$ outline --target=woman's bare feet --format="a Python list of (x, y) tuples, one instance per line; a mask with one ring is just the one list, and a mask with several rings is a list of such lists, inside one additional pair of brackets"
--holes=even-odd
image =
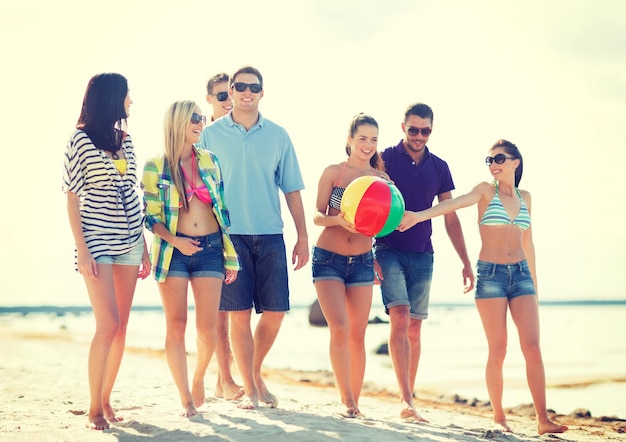
[(262, 378), (258, 377), (256, 384), (260, 396), (260, 400), (265, 403), (271, 408), (276, 408), (278, 404), (278, 399), (274, 395), (270, 393), (265, 384)]
[(101, 415), (96, 415), (98, 416), (88, 417), (89, 421), (86, 425), (87, 428), (94, 430), (105, 430), (110, 428), (109, 422)]
[(354, 406), (356, 407), (349, 407), (343, 412), (338, 413), (343, 417), (346, 418), (355, 418), (360, 417), (361, 413), (358, 407)]
[(237, 404), (237, 408), (244, 409), (250, 409), (248, 410), (254, 409), (258, 407), (258, 399), (255, 397), (244, 396), (242, 400)]
[(205, 403), (205, 394), (204, 381), (203, 377), (198, 379), (194, 379), (191, 392), (193, 402), (196, 407), (199, 407)]
[(560, 425), (553, 422), (548, 419), (545, 419), (538, 422), (538, 434), (542, 435), (546, 433), (562, 433), (568, 430), (568, 427), (565, 425)]
[(120, 416), (117, 416), (110, 404), (103, 406), (103, 410), (104, 418), (109, 422), (120, 422), (124, 420), (124, 418)]
[(501, 419), (503, 420), (494, 420), (494, 430), (497, 431), (504, 432), (508, 432), (512, 433), (512, 430), (508, 425), (505, 419)]
[(192, 403), (189, 403), (185, 405), (184, 404), (183, 408), (180, 413), (180, 416), (185, 417), (191, 417), (195, 416), (199, 414), (196, 408), (195, 407)]
[(422, 417), (413, 406), (403, 402), (401, 408), (400, 417), (404, 420), (415, 422), (423, 422), (425, 423), (429, 421)]

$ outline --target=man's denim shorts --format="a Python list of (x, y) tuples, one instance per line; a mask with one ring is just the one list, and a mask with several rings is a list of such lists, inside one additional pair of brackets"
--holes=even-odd
[(334, 280), (344, 283), (346, 287), (363, 286), (374, 286), (374, 263), (373, 254), (371, 250), (364, 254), (353, 256), (346, 256), (328, 251), (318, 247), (313, 247), (312, 254), (312, 267), (313, 283), (325, 280)]
[(498, 264), (477, 260), (477, 280), (475, 294), (475, 299), (500, 298), (507, 298), (510, 300), (516, 297), (524, 295), (535, 295), (536, 293), (533, 281), (527, 261), (524, 260), (514, 264)]
[(375, 249), (376, 259), (381, 268), (384, 278), (381, 282), (382, 301), (388, 314), (391, 308), (405, 305), (410, 307), (410, 315), (411, 319), (425, 320), (428, 316), (429, 298), (433, 269), (434, 253), (426, 253), (404, 251), (389, 247), (385, 245), (377, 245)]
[(136, 266), (140, 266), (142, 263), (143, 254), (144, 250), (144, 239), (142, 235), (137, 243), (133, 249), (126, 253), (119, 255), (102, 255), (96, 259), (96, 263), (101, 264), (123, 265)]
[(178, 232), (175, 236), (191, 238), (200, 241), (199, 247), (204, 249), (191, 255), (185, 255), (175, 248), (172, 257), (168, 272), (167, 277), (174, 277), (193, 278), (208, 277), (217, 278), (223, 280), (225, 273), (224, 264), (223, 245), (221, 232), (217, 232), (203, 236), (189, 236)]
[(282, 234), (262, 235), (240, 235), (230, 234), (238, 255), (241, 267), (236, 280), (231, 284), (223, 284), (220, 311), (241, 311), (250, 310), (254, 305), (256, 313), (262, 313), (263, 311), (284, 312), (289, 310), (289, 292), (285, 243)]

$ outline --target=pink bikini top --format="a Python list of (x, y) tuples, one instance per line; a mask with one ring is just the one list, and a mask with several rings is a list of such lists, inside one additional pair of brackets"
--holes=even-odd
[(181, 168), (186, 180), (189, 187), (186, 193), (187, 201), (191, 201), (194, 195), (203, 203), (207, 204), (211, 204), (212, 202), (211, 196), (209, 190), (204, 182), (198, 186), (195, 185), (196, 169), (197, 164), (196, 161), (195, 152), (192, 152), (192, 177), (195, 179), (191, 180), (181, 165)]

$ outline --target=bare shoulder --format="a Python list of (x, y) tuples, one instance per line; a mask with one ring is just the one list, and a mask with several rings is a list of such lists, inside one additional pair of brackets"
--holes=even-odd
[(531, 195), (529, 191), (521, 189), (518, 189), (522, 198), (527, 205), (529, 205), (531, 201)]

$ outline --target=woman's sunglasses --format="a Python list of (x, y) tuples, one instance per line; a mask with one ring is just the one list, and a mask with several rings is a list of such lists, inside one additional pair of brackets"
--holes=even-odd
[(233, 86), (237, 92), (243, 92), (248, 88), (251, 90), (249, 91), (256, 94), (258, 93), (262, 90), (262, 86), (259, 83), (251, 84), (241, 82), (237, 82), (233, 84)]
[(486, 165), (491, 166), (494, 162), (497, 164), (502, 164), (508, 159), (516, 159), (513, 157), (509, 157), (502, 153), (500, 153), (492, 157), (491, 156), (487, 156), (485, 160), (486, 164)]
[(408, 135), (413, 136), (419, 135), (421, 131), (422, 136), (428, 136), (432, 133), (432, 129), (427, 127), (428, 128), (419, 128), (411, 126), (407, 127), (407, 131)]
[(201, 122), (204, 124), (206, 124), (206, 116), (198, 114), (199, 113), (194, 112), (192, 115), (190, 120), (192, 124), (197, 124)]
[(228, 97), (228, 92), (226, 91), (222, 91), (224, 92), (219, 92), (216, 94), (210, 94), (211, 96), (215, 96), (219, 102), (221, 102), (226, 101)]

